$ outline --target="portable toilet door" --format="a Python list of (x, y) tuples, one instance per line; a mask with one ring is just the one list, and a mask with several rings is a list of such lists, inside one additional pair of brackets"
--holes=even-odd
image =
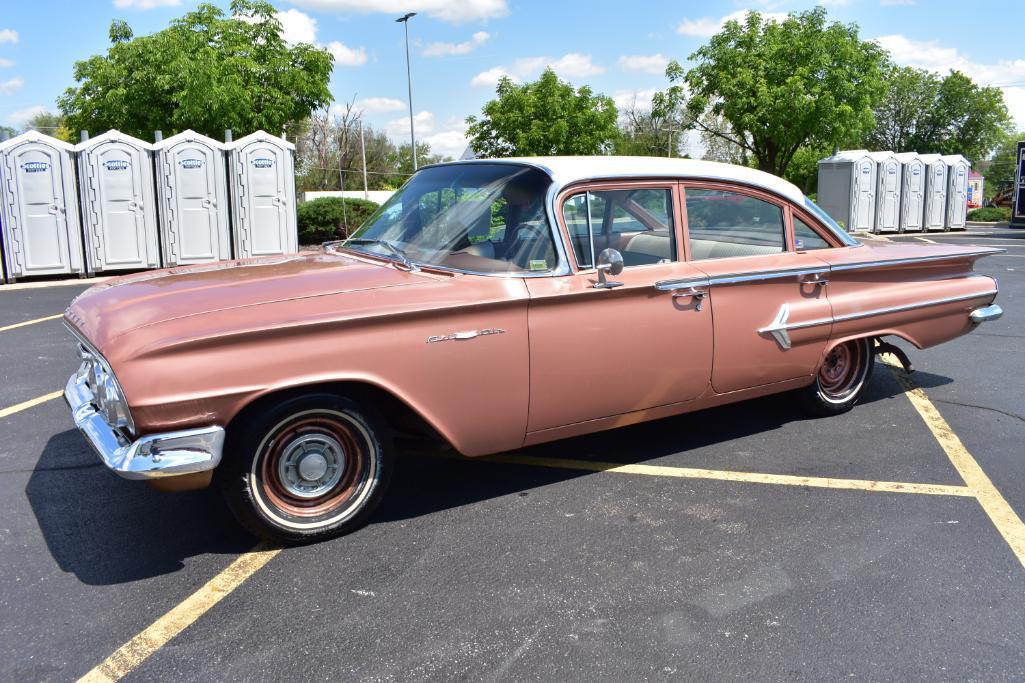
[(923, 227), (923, 220), (926, 176), (925, 171), (925, 164), (916, 152), (908, 152), (895, 155), (902, 165), (899, 232), (912, 231), (921, 231)]
[(227, 212), (224, 144), (195, 132), (188, 130), (154, 144), (157, 184), (160, 206), (159, 217), (163, 262), (166, 267), (230, 259), (230, 240)]
[(948, 172), (946, 214), (944, 227), (948, 230), (953, 228), (964, 229), (966, 225), (970, 163), (963, 155), (947, 155), (940, 158), (947, 164)]
[(900, 162), (892, 152), (877, 152), (870, 155), (877, 163), (877, 179), (875, 197), (876, 208), (873, 231), (877, 233), (898, 231), (900, 222), (900, 201), (902, 166)]
[(84, 272), (72, 157), (73, 145), (34, 131), (29, 131), (0, 144), (0, 221), (2, 225), (5, 268), (8, 280), (12, 282), (25, 276), (75, 274)]
[(262, 131), (258, 131), (229, 144), (230, 169), (229, 185), (232, 198), (234, 255), (238, 258), (293, 253), (299, 249), (296, 222), (294, 164), (293, 155), (295, 147), (291, 143)]
[(83, 224), (86, 248), (86, 266), (89, 273), (119, 270), (133, 270), (159, 267), (160, 262), (151, 153), (152, 144), (112, 130), (74, 147), (79, 154), (80, 184)]
[(866, 150), (842, 151), (818, 162), (818, 203), (831, 217), (840, 222), (848, 232), (873, 230), (875, 221), (875, 200), (877, 171), (875, 162)]
[(938, 154), (928, 154), (920, 157), (925, 165), (925, 173), (926, 177), (923, 219), (923, 230), (942, 230), (945, 222), (947, 183), (947, 165)]

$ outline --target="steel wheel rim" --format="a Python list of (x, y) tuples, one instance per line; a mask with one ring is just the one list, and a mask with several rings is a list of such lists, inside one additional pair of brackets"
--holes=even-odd
[(321, 517), (345, 511), (361, 498), (370, 476), (370, 448), (362, 433), (346, 420), (339, 420), (331, 413), (326, 414), (317, 412), (284, 422), (264, 441), (254, 470), (261, 497), (282, 513), (297, 517)]
[(817, 380), (820, 393), (825, 399), (831, 402), (841, 402), (845, 400), (858, 390), (864, 378), (864, 368), (866, 367), (865, 346), (862, 342), (856, 340), (841, 344), (833, 348), (823, 361), (818, 373)]

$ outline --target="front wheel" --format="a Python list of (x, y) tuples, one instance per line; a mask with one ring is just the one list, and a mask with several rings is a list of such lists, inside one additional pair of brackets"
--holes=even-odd
[(230, 430), (226, 456), (217, 473), (227, 503), (242, 525), (257, 535), (277, 542), (311, 542), (336, 537), (362, 527), (383, 496), (393, 469), (392, 447), (387, 429), (373, 411), (346, 398), (325, 393), (293, 398), (245, 418)]
[(863, 394), (874, 365), (874, 353), (871, 339), (856, 339), (839, 344), (832, 349), (823, 361), (812, 384), (798, 392), (803, 406), (810, 413), (821, 416), (837, 415), (851, 410)]

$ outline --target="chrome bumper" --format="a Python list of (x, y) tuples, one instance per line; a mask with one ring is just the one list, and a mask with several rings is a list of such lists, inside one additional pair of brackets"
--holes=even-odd
[(984, 322), (993, 321), (999, 319), (1003, 313), (1002, 308), (996, 304), (992, 304), (972, 311), (970, 315), (971, 321), (976, 324)]
[(125, 479), (145, 479), (186, 474), (212, 469), (220, 462), (225, 434), (223, 427), (213, 426), (144, 436), (130, 443), (118, 432), (110, 427), (93, 405), (93, 394), (83, 379), (76, 374), (69, 379), (63, 395), (70, 408), (76, 425), (107, 467)]

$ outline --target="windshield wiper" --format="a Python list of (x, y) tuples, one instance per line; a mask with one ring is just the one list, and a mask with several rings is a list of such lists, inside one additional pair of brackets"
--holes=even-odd
[(346, 246), (351, 243), (356, 244), (381, 245), (385, 247), (402, 265), (407, 270), (411, 272), (415, 272), (419, 270), (418, 265), (410, 259), (399, 247), (388, 241), (376, 238), (350, 238), (341, 242), (339, 246)]

